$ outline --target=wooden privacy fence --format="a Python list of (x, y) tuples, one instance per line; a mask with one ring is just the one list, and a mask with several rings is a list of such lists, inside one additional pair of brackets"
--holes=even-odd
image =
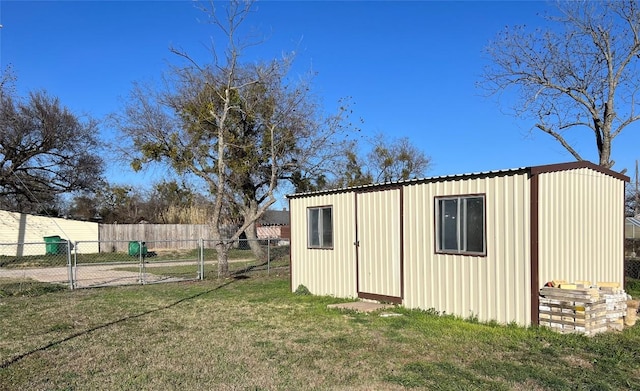
[(153, 244), (153, 249), (172, 249), (189, 248), (193, 247), (193, 241), (211, 238), (211, 229), (209, 225), (203, 224), (198, 225), (196, 224), (99, 224), (99, 241), (108, 245), (101, 246), (101, 252), (116, 251), (127, 251), (128, 241), (142, 241)]

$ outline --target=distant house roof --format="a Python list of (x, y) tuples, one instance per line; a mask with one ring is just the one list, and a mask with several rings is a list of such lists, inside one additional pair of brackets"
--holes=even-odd
[(625, 226), (625, 238), (630, 239), (635, 239), (640, 238), (640, 218), (636, 216), (637, 217), (626, 217)]
[(284, 210), (284, 211), (271, 210), (267, 210), (259, 220), (259, 224), (263, 226), (278, 226), (289, 225), (290, 221), (289, 211)]

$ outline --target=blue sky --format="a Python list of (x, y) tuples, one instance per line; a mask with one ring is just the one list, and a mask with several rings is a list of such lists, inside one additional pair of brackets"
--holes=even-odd
[[(539, 15), (549, 8), (547, 2), (503, 1), (486, 2), (420, 1), (405, 2), (327, 1), (259, 1), (246, 25), (256, 27), (266, 38), (265, 43), (247, 53), (246, 60), (269, 59), (293, 50), (297, 52), (294, 73), (318, 72), (313, 88), (330, 112), (341, 97), (350, 97), (354, 103), (354, 116), (364, 119), (363, 133), (369, 135), (381, 132), (393, 137), (407, 137), (433, 160), (428, 176), (464, 173), (572, 161), (572, 157), (556, 142), (541, 132), (529, 133), (532, 123), (507, 115), (494, 98), (485, 96), (476, 86), (486, 60), (481, 51), (499, 31), (508, 25), (542, 26), (545, 22)], [(0, 1), (0, 64), (3, 68), (11, 64), (17, 76), (20, 93), (44, 88), (77, 114), (88, 114), (99, 119), (121, 107), (120, 99), (128, 94), (134, 81), (158, 80), (169, 64), (179, 61), (168, 49), (170, 45), (181, 47), (203, 61), (207, 60), (210, 38), (219, 33), (212, 26), (199, 22), (206, 16), (189, 1)], [(633, 124), (613, 142), (614, 169), (634, 171), (639, 125)], [(154, 180), (164, 173), (133, 174), (115, 162), (109, 162), (109, 180), (118, 183)], [(570, 137), (584, 157), (597, 162), (594, 139), (585, 129)], [(102, 127), (103, 138), (110, 138), (113, 130)]]

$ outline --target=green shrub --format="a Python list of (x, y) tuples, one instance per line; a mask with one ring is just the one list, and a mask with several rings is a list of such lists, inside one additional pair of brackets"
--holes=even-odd
[(297, 295), (311, 295), (311, 293), (305, 285), (300, 284), (297, 288), (294, 293)]

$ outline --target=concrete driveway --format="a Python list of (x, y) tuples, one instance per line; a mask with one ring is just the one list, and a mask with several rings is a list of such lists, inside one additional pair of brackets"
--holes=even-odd
[[(102, 265), (81, 265), (74, 269), (76, 285), (76, 288), (119, 285), (125, 285), (140, 284), (140, 272), (113, 270), (125, 267), (139, 267), (139, 263), (132, 263), (130, 264)], [(52, 267), (48, 268), (0, 268), (0, 278), (17, 278), (32, 279), (38, 281), (50, 283), (69, 284), (69, 271), (68, 267)], [(151, 283), (189, 280), (184, 278), (172, 277), (157, 275), (150, 272), (154, 267), (167, 266), (167, 264), (145, 264), (144, 283)], [(180, 262), (170, 264), (173, 266), (181, 264), (192, 264), (194, 267), (194, 279), (196, 278), (197, 268), (197, 264)]]

